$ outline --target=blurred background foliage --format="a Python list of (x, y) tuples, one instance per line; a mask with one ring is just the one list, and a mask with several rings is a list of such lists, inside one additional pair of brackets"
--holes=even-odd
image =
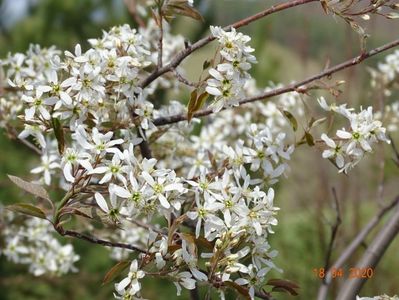
[[(391, 201), (398, 193), (398, 170), (391, 161), (392, 151), (388, 145), (378, 148), (375, 154), (364, 161), (348, 176), (338, 174), (335, 168), (320, 157), (320, 153), (313, 149), (303, 147), (297, 151), (291, 164), (292, 170), (288, 178), (278, 185), (276, 203), (281, 209), (275, 235), (270, 236), (270, 245), (280, 253), (275, 263), (285, 271), (282, 275), (274, 273), (270, 277), (282, 277), (300, 284), (300, 295), (295, 299), (314, 299), (320, 282), (311, 270), (324, 266), (326, 248), (330, 237), (331, 225), (335, 218), (331, 188), (335, 186), (341, 203), (343, 222), (338, 233), (337, 244), (333, 253), (333, 260), (357, 233), (378, 210), (382, 201)], [(336, 63), (359, 54), (358, 36), (342, 22), (324, 14), (319, 4), (315, 3), (274, 15), (242, 29), (253, 37), (252, 45), (255, 49), (259, 63), (252, 72), (259, 86), (266, 86), (270, 81), (287, 83), (319, 71), (329, 61)], [(55, 45), (60, 49), (72, 49), (77, 42), (87, 47), (86, 38), (101, 36), (101, 30), (123, 23), (135, 24), (121, 0), (0, 0), (0, 56), (5, 57), (8, 52), (25, 51), (31, 42), (46, 46)], [(78, 266), (81, 272), (58, 278), (42, 277), (36, 278), (27, 273), (26, 266), (13, 265), (0, 258), (0, 299), (17, 300), (110, 299), (113, 288), (112, 284), (100, 287), (103, 276), (113, 264), (106, 249), (79, 241), (74, 241), (75, 249), (81, 256)], [(173, 23), (173, 32), (182, 34), (189, 40), (194, 41), (205, 34), (210, 24), (225, 25), (256, 12), (279, 1), (251, 0), (195, 0), (196, 5), (205, 17), (205, 23), (199, 23), (186, 18), (178, 18)], [(22, 201), (23, 194), (7, 182), (6, 173), (25, 177), (37, 161), (24, 147), (0, 134), (0, 201), (4, 204)], [(363, 290), (363, 295), (392, 294), (398, 293), (399, 240), (395, 240), (375, 271), (375, 276), (367, 282)], [(351, 106), (372, 105), (378, 109), (382, 104), (373, 98), (369, 91), (369, 76), (364, 65), (337, 74), (333, 78), (346, 80), (344, 91), (337, 101), (348, 102)], [(375, 46), (399, 36), (399, 28), (394, 21), (389, 22), (380, 18), (370, 20), (366, 27), (371, 36), (367, 47)], [(175, 290), (172, 284), (161, 281), (146, 280), (144, 284), (144, 297), (150, 299), (175, 299)], [(193, 78), (211, 52), (210, 47), (206, 47), (184, 63), (188, 76)], [(344, 268), (346, 274), (365, 249), (359, 249), (355, 256)], [(336, 291), (345, 278), (333, 280), (332, 295)], [(369, 66), (375, 66), (378, 60), (384, 59), (381, 55), (366, 62)], [(276, 295), (276, 299), (291, 299), (287, 294)], [(382, 195), (379, 186), (383, 181), (384, 187)], [(189, 298), (186, 292), (179, 299)], [(399, 144), (397, 132), (393, 139)]]

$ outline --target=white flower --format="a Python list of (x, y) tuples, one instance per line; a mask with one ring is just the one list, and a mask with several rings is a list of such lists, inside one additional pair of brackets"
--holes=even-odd
[(189, 290), (191, 290), (195, 289), (196, 281), (196, 280), (192, 278), (192, 276), (190, 272), (185, 271), (183, 272), (177, 273), (172, 277), (176, 279), (174, 282), (177, 290), (177, 295), (180, 296), (181, 294), (181, 286)]
[(220, 111), (225, 105), (238, 105), (237, 99), (242, 96), (242, 81), (241, 83), (234, 73), (223, 73), (215, 69), (211, 68), (208, 73), (213, 77), (209, 79), (208, 78), (207, 83), (206, 92), (211, 95), (215, 96), (214, 105), (213, 103), (214, 109), (213, 107), (214, 112)]
[(45, 129), (44, 126), (34, 125), (25, 124), (24, 126), (24, 130), (18, 135), (18, 138), (23, 139), (24, 139), (31, 135), (36, 139), (40, 146), (44, 149), (46, 148), (46, 142), (43, 133)]
[(89, 138), (83, 126), (78, 126), (74, 135), (74, 137), (76, 140), (84, 149), (92, 151), (96, 154), (115, 153), (120, 153), (121, 151), (117, 148), (112, 146), (118, 145), (124, 143), (124, 140), (122, 139), (111, 140), (114, 133), (110, 131), (103, 135), (97, 128), (93, 128), (92, 133), (92, 137), (91, 135), (92, 142), (89, 142)]
[(31, 170), (31, 174), (32, 173), (36, 174), (43, 173), (44, 178), (44, 182), (47, 186), (51, 184), (51, 175), (54, 173), (53, 170), (59, 168), (60, 166), (58, 162), (57, 163), (58, 157), (55, 155), (49, 155), (45, 154), (41, 156), (41, 165)]
[(75, 178), (73, 174), (77, 171), (76, 169), (79, 165), (81, 166), (88, 171), (92, 171), (92, 167), (90, 163), (91, 155), (83, 151), (79, 151), (73, 148), (67, 148), (63, 156), (61, 165), (63, 169), (63, 173), (65, 178), (68, 182), (74, 182)]
[(151, 187), (154, 193), (154, 197), (159, 200), (160, 203), (164, 208), (169, 209), (171, 205), (168, 200), (167, 197), (170, 192), (176, 191), (180, 193), (183, 192), (183, 184), (179, 183), (173, 171), (169, 173), (169, 176), (160, 176), (155, 179), (148, 173), (144, 171), (141, 175), (144, 179)]
[(145, 273), (141, 270), (139, 270), (137, 260), (133, 260), (130, 266), (129, 272), (127, 277), (125, 278), (117, 284), (115, 286), (116, 291), (123, 296), (124, 292), (127, 287), (130, 295), (136, 295), (141, 289), (141, 285), (139, 281), (139, 280), (145, 276)]
[(117, 153), (115, 154), (114, 154), (111, 162), (110, 163), (109, 161), (107, 166), (101, 166), (97, 167), (89, 172), (89, 174), (104, 174), (103, 178), (99, 181), (99, 184), (102, 184), (108, 182), (113, 178), (120, 180), (123, 184), (127, 183), (124, 173), (125, 175), (128, 171), (128, 166), (122, 164), (122, 162), (119, 154)]
[(121, 202), (117, 203), (117, 199), (113, 185), (110, 185), (109, 189), (110, 201), (110, 207), (107, 203), (105, 199), (100, 193), (96, 192), (94, 196), (95, 196), (95, 198), (96, 202), (102, 211), (108, 215), (113, 222), (119, 222), (118, 218), (121, 212), (121, 208), (120, 207), (122, 203)]
[(44, 120), (50, 120), (51, 116), (46, 106), (55, 104), (56, 100), (55, 100), (51, 98), (47, 98), (43, 99), (42, 97), (43, 93), (42, 91), (36, 90), (36, 94), (35, 97), (24, 95), (20, 98), (31, 105), (29, 109), (25, 109), (25, 119), (30, 121), (34, 120), (35, 114), (39, 114), (38, 118), (39, 120), (41, 116)]
[(197, 192), (195, 195), (196, 207), (195, 211), (191, 211), (186, 214), (192, 220), (197, 220), (196, 229), (195, 231), (197, 239), (199, 237), (202, 224), (204, 221), (204, 228), (205, 232), (204, 235), (207, 239), (213, 231), (219, 230), (224, 227), (224, 223), (221, 219), (217, 217), (217, 211), (223, 208), (224, 204), (215, 201), (209, 194), (204, 194), (204, 204), (201, 204), (199, 195)]
[(335, 158), (336, 166), (337, 164), (338, 168), (343, 168), (344, 164), (344, 158), (343, 153), (342, 144), (337, 145), (334, 141), (335, 140), (330, 139), (326, 134), (322, 134), (321, 138), (330, 149), (324, 150), (322, 154), (323, 158)]

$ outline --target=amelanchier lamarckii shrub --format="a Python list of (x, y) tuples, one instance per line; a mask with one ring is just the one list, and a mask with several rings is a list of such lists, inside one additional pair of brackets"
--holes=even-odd
[[(26, 53), (11, 54), (0, 63), (6, 80), (1, 88), (0, 126), (42, 157), (40, 165), (31, 171), (38, 180), (32, 183), (10, 175), (11, 180), (22, 189), (36, 197), (37, 202), (10, 205), (3, 215), (5, 247), (1, 252), (12, 262), (27, 264), (34, 275), (48, 273), (60, 275), (75, 270), (74, 263), (79, 259), (71, 244), (62, 246), (55, 237), (56, 233), (81, 239), (111, 248), (111, 257), (120, 261), (108, 274), (107, 279), (123, 273), (126, 277), (115, 284), (115, 299), (142, 299), (141, 280), (147, 276), (168, 278), (176, 287), (179, 296), (182, 288), (191, 290), (203, 286), (217, 290), (223, 299), (226, 288), (232, 289), (246, 298), (270, 298), (272, 289), (283, 288), (295, 293), (296, 285), (285, 281), (267, 281), (270, 269), (281, 270), (272, 262), (277, 253), (268, 243), (268, 238), (277, 224), (273, 185), (285, 174), (295, 148), (305, 144), (320, 147), (322, 157), (329, 159), (341, 172), (347, 173), (380, 142), (389, 143), (383, 121), (390, 130), (396, 130), (399, 112), (397, 103), (386, 108), (390, 115), (374, 114), (372, 107), (356, 110), (321, 97), (317, 100), (326, 112), (318, 119), (308, 116), (302, 97), (317, 87), (311, 83), (335, 72), (359, 63), (369, 57), (398, 45), (398, 40), (369, 52), (364, 51), (357, 57), (301, 82), (258, 89), (250, 74), (252, 65), (257, 63), (250, 37), (237, 31), (240, 27), (273, 13), (317, 0), (295, 0), (273, 7), (225, 28), (210, 26), (211, 35), (193, 44), (185, 44), (183, 36), (171, 34), (168, 22), (178, 14), (201, 19), (191, 0), (158, 0), (139, 7), (137, 17), (146, 20), (145, 27), (134, 29), (127, 25), (113, 27), (99, 38), (89, 40), (91, 47), (85, 51), (77, 44), (73, 53), (32, 45)], [(199, 82), (191, 82), (184, 77), (184, 71), (179, 65), (185, 58), (212, 41), (217, 44), (216, 53), (199, 68)], [(372, 72), (374, 85), (388, 87), (399, 76), (399, 51)], [(334, 114), (340, 115), (348, 123), (334, 135), (322, 133), (320, 140), (313, 137), (312, 130)], [(157, 91), (171, 89), (192, 93), (187, 108), (179, 101), (171, 100), (162, 105), (157, 100)], [(387, 1), (373, 2), (360, 14), (364, 19), (377, 12), (393, 19), (396, 6)], [(334, 1), (320, 1), (324, 9), (341, 17), (362, 35), (362, 30), (348, 12)], [(36, 218), (15, 222), (15, 212), (27, 214)], [(63, 199), (51, 199), (48, 194), (49, 189), (63, 192)], [(101, 229), (90, 225), (92, 218), (105, 224)], [(274, 102), (260, 102), (272, 96), (279, 96)], [(150, 6), (153, 11), (152, 15), (145, 12)], [(299, 121), (304, 129), (300, 134)]]

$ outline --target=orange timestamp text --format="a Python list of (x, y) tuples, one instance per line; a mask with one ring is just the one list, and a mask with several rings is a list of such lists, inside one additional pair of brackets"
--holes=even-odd
[(369, 279), (373, 277), (375, 273), (373, 268), (369, 267), (364, 268), (360, 268), (352, 267), (347, 270), (347, 271), (342, 268), (332, 268), (327, 270), (324, 268), (315, 268), (312, 270), (314, 275), (318, 278), (322, 279), (324, 278), (329, 274), (330, 277), (334, 279), (339, 278), (346, 278), (350, 279), (361, 278), (365, 278)]

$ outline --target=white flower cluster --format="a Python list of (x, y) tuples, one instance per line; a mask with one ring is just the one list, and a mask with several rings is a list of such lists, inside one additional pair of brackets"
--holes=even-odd
[(387, 120), (387, 131), (390, 132), (397, 132), (399, 128), (399, 101), (396, 101), (386, 106), (382, 117), (384, 121)]
[(385, 57), (385, 62), (381, 63), (378, 64), (378, 69), (381, 73), (385, 74), (387, 81), (391, 81), (395, 79), (395, 77), (399, 75), (399, 50), (396, 50), (394, 53), (390, 54)]
[(350, 129), (345, 129), (337, 130), (336, 137), (332, 138), (328, 137), (326, 134), (322, 134), (321, 139), (325, 142), (327, 149), (323, 151), (322, 157), (325, 158), (332, 159), (340, 170), (340, 172), (345, 172), (346, 173), (356, 165), (363, 158), (366, 153), (372, 152), (373, 145), (379, 142), (383, 142), (390, 143), (385, 134), (386, 130), (382, 125), (382, 123), (373, 116), (372, 106), (357, 113), (353, 112), (353, 109), (347, 108), (345, 104), (339, 106), (333, 105), (328, 105), (323, 97), (318, 100), (322, 108), (327, 111), (331, 111), (339, 114), (345, 117), (350, 123)]
[(213, 36), (218, 39), (220, 46), (220, 51), (221, 61), (216, 67), (209, 70), (211, 77), (207, 82), (206, 92), (215, 97), (212, 105), (215, 112), (219, 111), (224, 107), (237, 105), (239, 100), (243, 95), (243, 88), (247, 80), (251, 78), (247, 71), (251, 68), (251, 64), (256, 63), (256, 58), (251, 53), (255, 50), (246, 44), (252, 39), (248, 36), (236, 31), (234, 28), (227, 32), (220, 27), (211, 26), (210, 28)]
[(59, 241), (53, 236), (55, 232), (51, 225), (47, 220), (43, 220), (36, 218), (29, 218), (21, 222), (10, 212), (9, 213), (3, 212), (4, 229), (2, 235), (5, 241), (5, 247), (0, 252), (11, 262), (29, 265), (29, 270), (33, 275), (38, 276), (45, 274), (57, 275), (57, 276), (65, 274), (69, 272), (77, 272), (74, 263), (79, 260), (79, 256), (75, 254), (72, 244), (61, 245)]
[(387, 295), (379, 295), (381, 296), (367, 297), (362, 297), (358, 296), (357, 295), (356, 300), (399, 300), (399, 297), (397, 296), (396, 295), (391, 297)]

